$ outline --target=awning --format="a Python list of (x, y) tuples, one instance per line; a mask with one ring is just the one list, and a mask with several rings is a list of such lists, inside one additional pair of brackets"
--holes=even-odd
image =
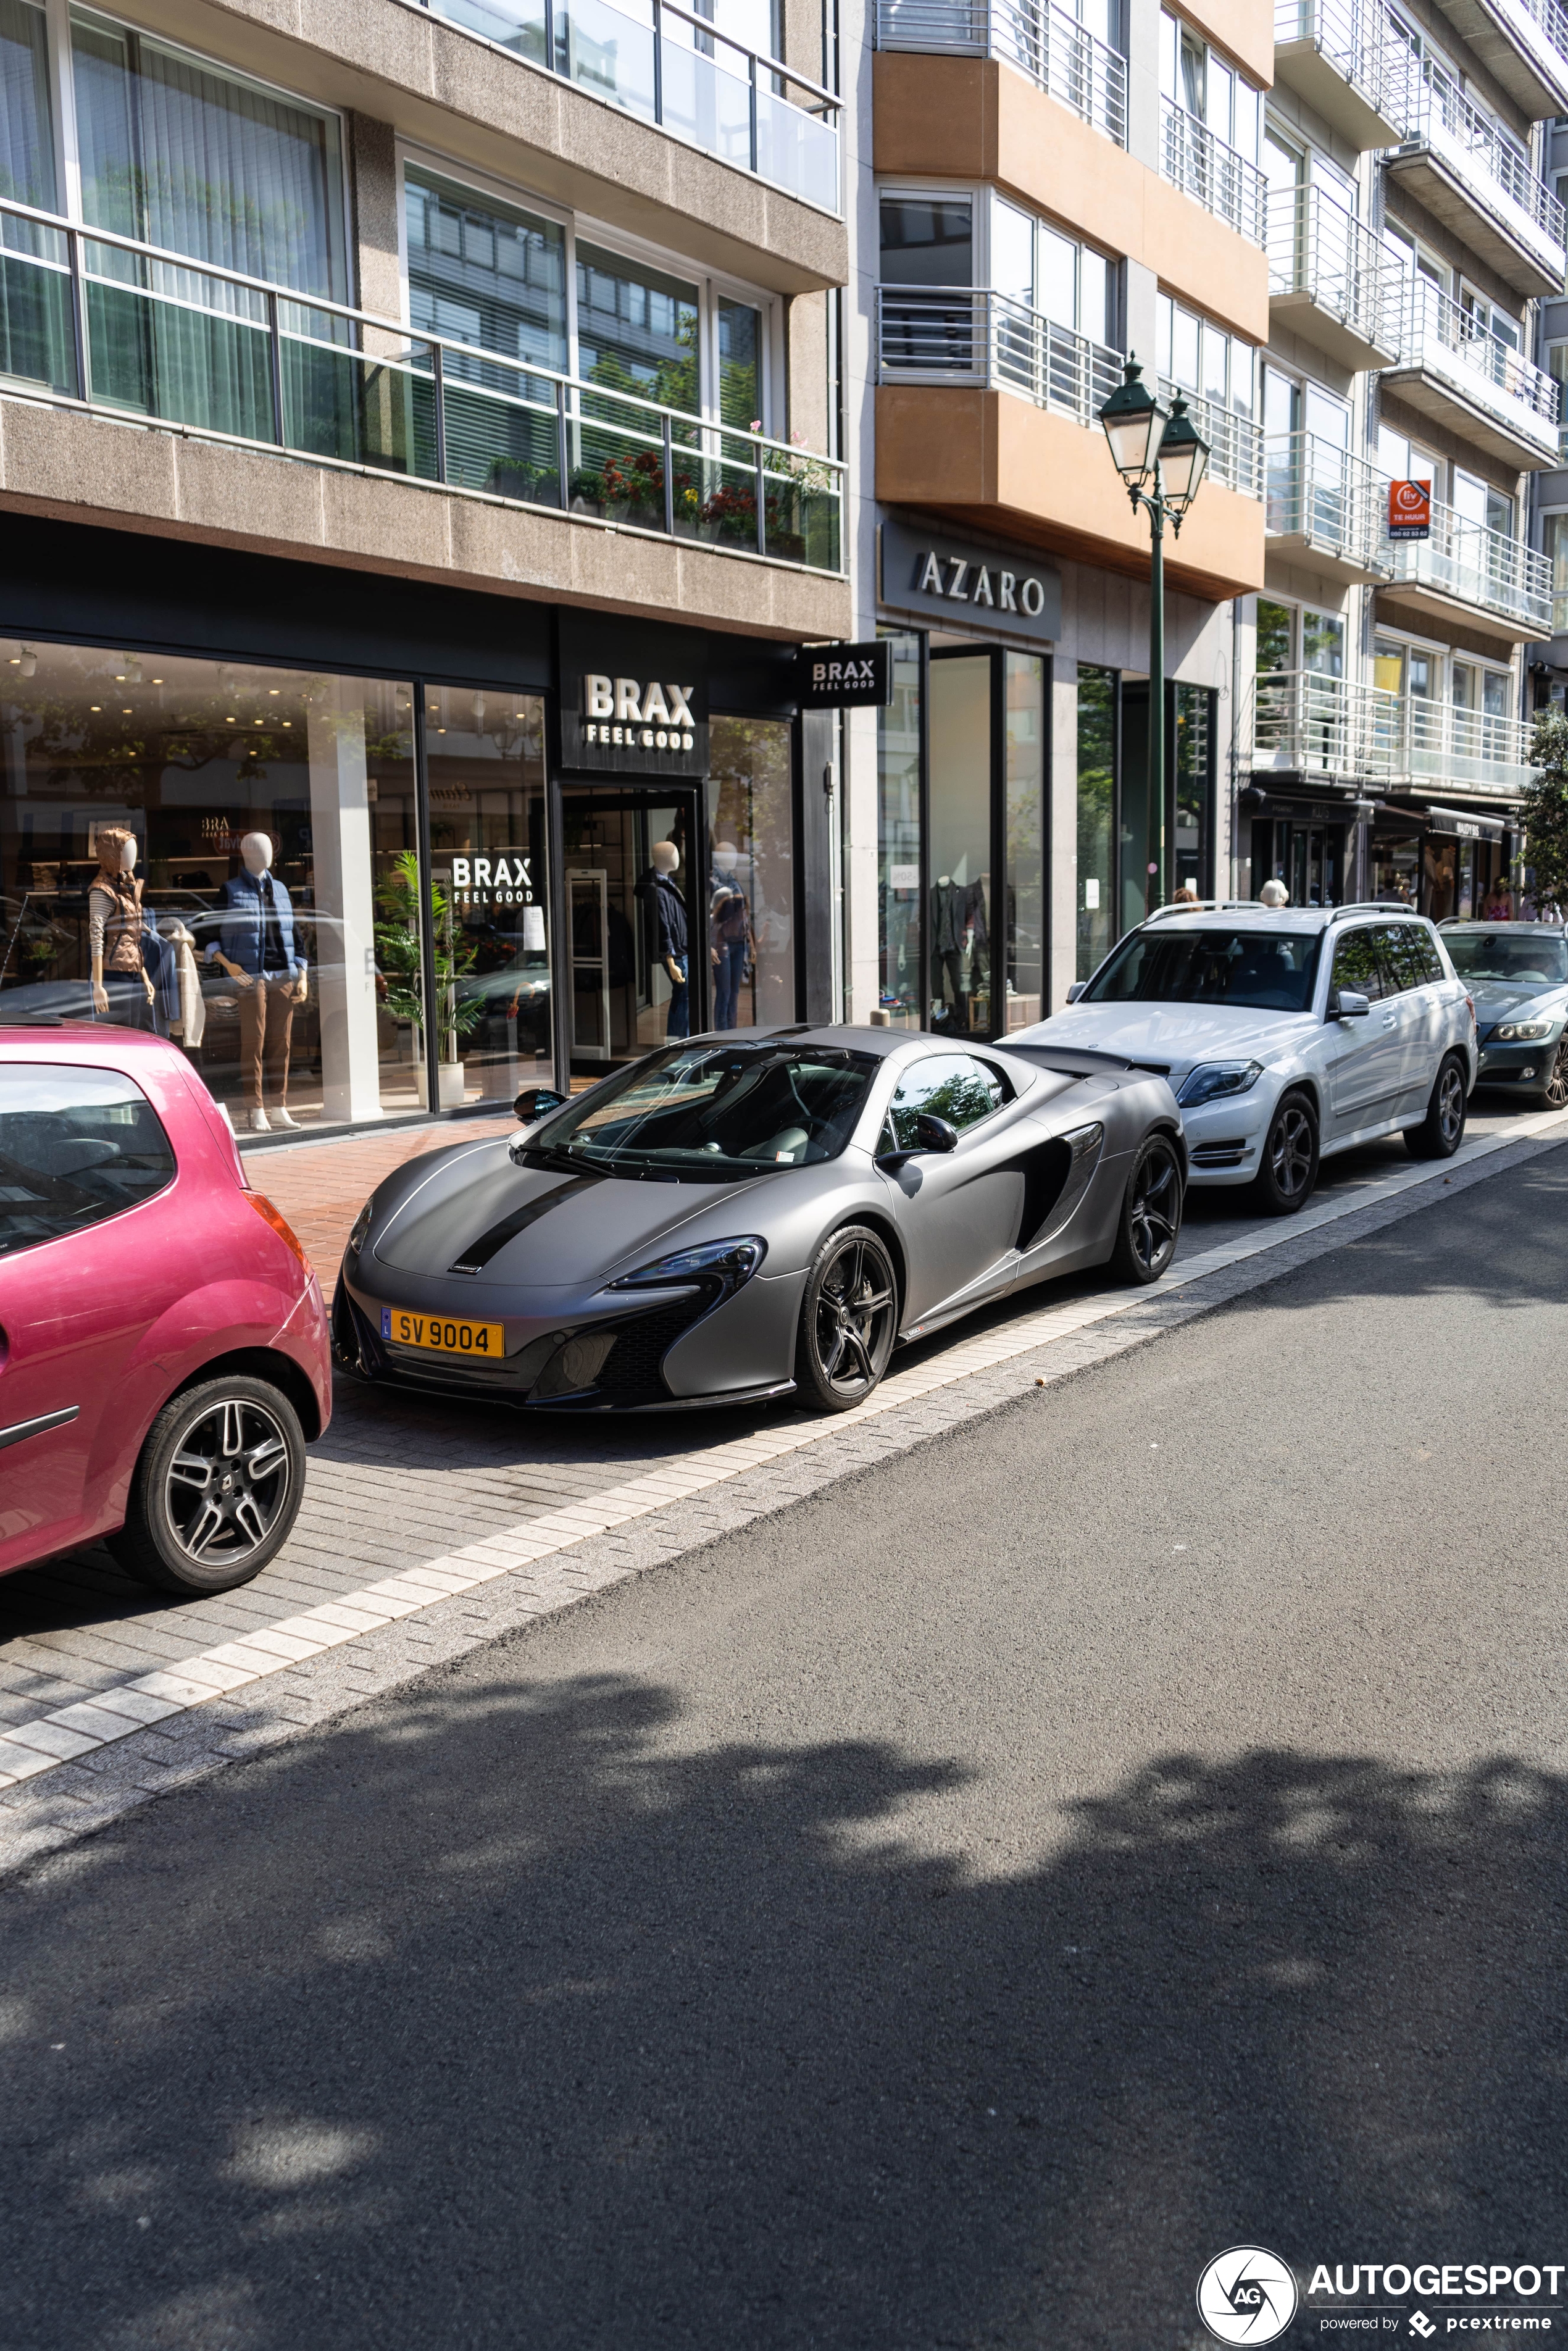
[(1519, 820), (1504, 820), (1499, 817), (1476, 811), (1459, 810), (1434, 804), (1412, 805), (1390, 801), (1378, 809), (1376, 820), (1377, 829), (1385, 832), (1400, 829), (1421, 830), (1465, 840), (1501, 842), (1507, 831), (1520, 831)]

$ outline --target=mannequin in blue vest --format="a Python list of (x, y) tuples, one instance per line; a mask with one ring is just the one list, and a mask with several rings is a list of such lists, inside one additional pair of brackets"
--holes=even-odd
[[(206, 955), (234, 979), (238, 989), (242, 1070), (248, 1092), (250, 1127), (262, 1132), (298, 1125), (287, 1106), (292, 1022), (296, 1006), (307, 1000), (308, 967), (297, 946), (292, 905), (286, 885), (270, 871), (274, 846), (266, 833), (246, 833), (241, 843), (242, 871), (224, 885), (225, 916), (218, 939)], [(267, 1078), (270, 1077), (274, 1098), (269, 1114), (265, 1093)]]

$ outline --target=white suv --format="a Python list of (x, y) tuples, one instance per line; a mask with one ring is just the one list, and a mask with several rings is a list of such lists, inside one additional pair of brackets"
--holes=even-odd
[(1478, 1065), (1474, 1007), (1431, 922), (1394, 906), (1362, 904), (1320, 909), (1270, 908), (1248, 902), (1164, 908), (1120, 942), (1089, 981), (1069, 990), (1069, 1008), (1009, 1040), (1110, 1054), (1166, 1076), (1182, 1109), (1194, 1185), (1257, 1185), (1260, 1204), (1281, 1214), (1300, 1209), (1312, 1191), (1320, 1158), (1400, 1131), (1416, 1156), (1448, 1157), (1460, 1144)]

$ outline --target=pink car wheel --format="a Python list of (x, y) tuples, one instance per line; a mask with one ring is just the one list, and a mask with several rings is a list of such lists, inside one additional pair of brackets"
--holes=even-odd
[(124, 1527), (109, 1541), (120, 1564), (144, 1583), (185, 1595), (222, 1592), (250, 1581), (276, 1556), (295, 1524), (303, 1497), (306, 1467), (305, 1442), (296, 1410), (280, 1390), (260, 1379), (237, 1373), (204, 1381), (174, 1396), (153, 1421), (138, 1462)]

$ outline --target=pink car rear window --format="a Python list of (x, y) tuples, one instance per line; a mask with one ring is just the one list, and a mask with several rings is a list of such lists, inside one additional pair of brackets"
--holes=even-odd
[(82, 1229), (150, 1198), (173, 1180), (177, 1167), (172, 1145), (150, 1101), (131, 1079), (115, 1071), (59, 1063), (0, 1063), (0, 1255)]

